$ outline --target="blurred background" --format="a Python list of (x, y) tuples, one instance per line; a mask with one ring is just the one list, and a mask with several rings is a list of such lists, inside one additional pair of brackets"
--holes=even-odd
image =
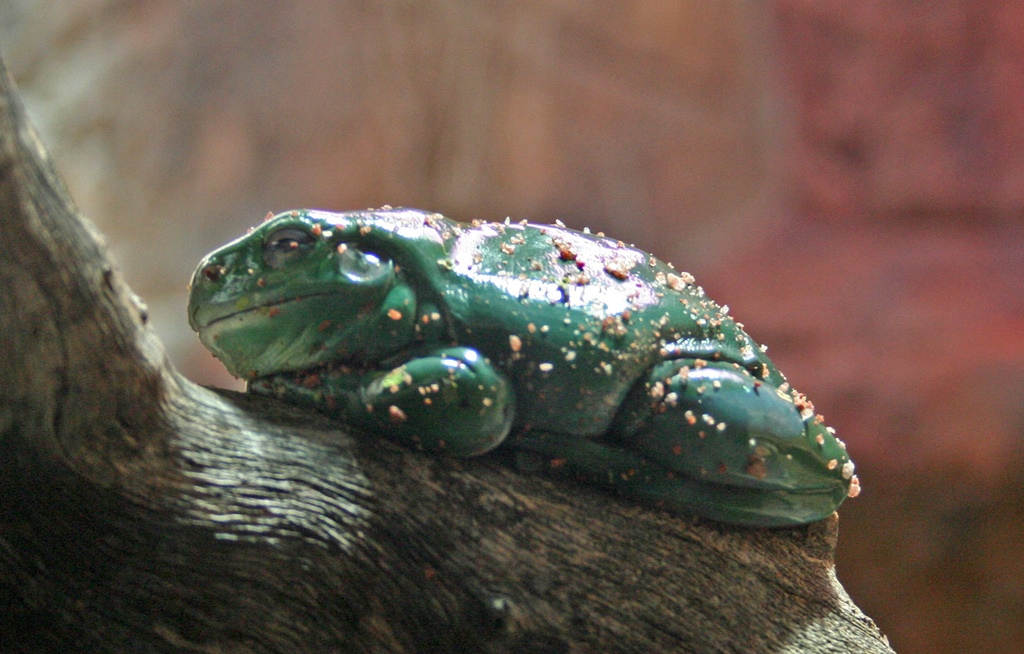
[(807, 393), (853, 451), (865, 492), (842, 508), (837, 575), (859, 606), (879, 623), (900, 653), (1024, 652), (1024, 211), (1024, 4), (1006, 1), (621, 0), (584, 3), (561, 0), (268, 0), (193, 2), (162, 0), (0, 0), (0, 45), (44, 139), (84, 213), (99, 225), (133, 288), (145, 298), (175, 365), (197, 382), (235, 384), (197, 342), (185, 323), (185, 287), (198, 258), (273, 212), (302, 206), (342, 210), (392, 204), (435, 210), (461, 220), (523, 218), (597, 228), (655, 253), (689, 272), (763, 344), (796, 387)]

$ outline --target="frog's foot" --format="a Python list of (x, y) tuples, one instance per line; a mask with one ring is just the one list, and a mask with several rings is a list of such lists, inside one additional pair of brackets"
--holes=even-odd
[(646, 381), (637, 385), (626, 399), (609, 434), (600, 443), (561, 435), (524, 439), (518, 447), (546, 458), (550, 466), (611, 488), (624, 495), (680, 512), (688, 512), (727, 522), (755, 526), (778, 526), (807, 523), (829, 516), (856, 486), (852, 464), (842, 444), (833, 436), (803, 397), (754, 378), (745, 369), (729, 364), (676, 360), (658, 365)]
[(481, 454), (499, 445), (508, 434), (514, 415), (514, 398), (508, 382), (483, 356), (471, 348), (453, 347), (438, 350), (413, 359), (391, 370), (362, 373), (340, 370), (325, 370), (318, 373), (311, 383), (309, 373), (278, 375), (250, 383), (250, 391), (280, 397), (290, 401), (314, 405), (319, 409), (352, 424), (380, 433), (405, 445), (430, 452), (441, 452), (463, 457)]
[(516, 443), (516, 464), (521, 470), (567, 476), (608, 489), (626, 498), (679, 514), (691, 514), (715, 520), (744, 526), (765, 527), (791, 526), (815, 521), (828, 516), (834, 511), (837, 501), (835, 488), (812, 492), (773, 491), (715, 483), (692, 477), (663, 467), (634, 451), (562, 434), (547, 434), (522, 440)]

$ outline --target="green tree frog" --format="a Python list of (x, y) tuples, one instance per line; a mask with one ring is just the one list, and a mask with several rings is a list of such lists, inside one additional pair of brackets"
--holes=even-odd
[(299, 209), (268, 217), (262, 225), (210, 254), (200, 263), (192, 279), (188, 315), (203, 344), (254, 392), (313, 407), (360, 428), (424, 451), (470, 457), (504, 446), (523, 470), (569, 476), (605, 488), (644, 504), (740, 525), (781, 526), (813, 522), (829, 515), (860, 487), (847, 451), (804, 395), (793, 390), (763, 350), (689, 275), (621, 241), (564, 227), (511, 221), (459, 223), (432, 212), (387, 208), (343, 213)]

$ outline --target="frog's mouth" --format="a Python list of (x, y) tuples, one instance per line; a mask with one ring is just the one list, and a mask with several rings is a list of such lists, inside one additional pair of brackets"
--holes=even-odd
[(293, 304), (304, 307), (311, 301), (324, 300), (333, 294), (326, 293), (315, 293), (261, 302), (257, 304), (248, 304), (241, 300), (231, 304), (201, 306), (190, 314), (190, 324), (195, 331), (200, 332), (222, 322), (237, 319), (264, 317), (268, 319), (272, 319), (285, 309), (291, 309)]
[(281, 372), (304, 369), (338, 356), (338, 348), (353, 339), (353, 322), (330, 320), (329, 316), (347, 315), (337, 295), (324, 293), (301, 296), (244, 307), (219, 307), (219, 310), (197, 311), (195, 318), (195, 327), (200, 340), (228, 369), (233, 375), (244, 378), (253, 378)]

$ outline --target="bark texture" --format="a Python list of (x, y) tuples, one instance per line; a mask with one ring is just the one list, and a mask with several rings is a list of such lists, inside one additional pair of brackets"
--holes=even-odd
[(0, 652), (851, 652), (891, 652), (878, 628), (852, 604), (835, 577), (832, 557), (838, 519), (787, 530), (746, 530), (646, 510), (590, 489), (517, 474), (497, 456), (463, 462), (420, 455), (349, 431), (339, 424), (266, 399), (204, 389), (179, 376), (165, 360), (162, 347), (146, 324), (145, 309), (109, 263), (100, 236), (80, 218), (28, 122), (5, 71), (0, 70), (0, 451)]

